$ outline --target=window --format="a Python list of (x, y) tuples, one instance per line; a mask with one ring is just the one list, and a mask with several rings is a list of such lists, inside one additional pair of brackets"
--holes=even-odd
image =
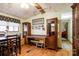
[(13, 26), (9, 26), (9, 30), (8, 28), (9, 31), (13, 31)]
[(17, 26), (9, 26), (9, 31), (19, 31), (19, 27)]
[(7, 28), (7, 22), (3, 21), (0, 21), (0, 31), (5, 31)]
[(14, 26), (13, 29), (15, 31), (19, 31), (19, 27), (18, 26)]
[(4, 31), (8, 29), (8, 31), (19, 31), (19, 24), (18, 23), (8, 22), (4, 21), (0, 21), (0, 31)]
[(26, 29), (28, 29), (26, 24), (25, 26), (24, 24), (24, 31), (29, 31)]
[(5, 31), (6, 30), (6, 26), (0, 25), (0, 31)]
[(19, 31), (19, 24), (18, 23), (14, 23), (10, 22), (8, 23), (9, 31)]

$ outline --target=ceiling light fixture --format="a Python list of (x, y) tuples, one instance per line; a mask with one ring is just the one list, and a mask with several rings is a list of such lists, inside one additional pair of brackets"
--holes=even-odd
[(22, 3), (21, 6), (21, 8), (24, 8), (28, 9), (29, 8), (29, 4), (25, 3)]
[(35, 3), (30, 3), (30, 5), (35, 6)]

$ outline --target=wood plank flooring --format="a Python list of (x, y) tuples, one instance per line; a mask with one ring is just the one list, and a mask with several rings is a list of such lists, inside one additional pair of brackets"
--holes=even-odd
[(71, 56), (71, 54), (72, 56), (71, 51), (69, 51), (62, 49), (57, 50), (59, 51), (52, 50), (45, 48), (46, 49), (42, 48), (39, 48), (35, 46), (25, 45), (23, 46), (22, 47), (22, 51), (20, 55), (17, 56)]

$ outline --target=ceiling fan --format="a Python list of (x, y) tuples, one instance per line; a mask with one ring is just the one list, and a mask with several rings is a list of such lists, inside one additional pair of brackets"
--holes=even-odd
[(38, 3), (34, 3), (34, 7), (36, 7), (42, 14), (46, 12), (45, 11)]

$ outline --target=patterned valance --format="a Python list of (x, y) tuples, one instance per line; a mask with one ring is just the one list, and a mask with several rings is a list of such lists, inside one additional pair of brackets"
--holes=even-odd
[(1, 15), (0, 16), (0, 20), (9, 22), (20, 23), (20, 20), (13, 18)]

